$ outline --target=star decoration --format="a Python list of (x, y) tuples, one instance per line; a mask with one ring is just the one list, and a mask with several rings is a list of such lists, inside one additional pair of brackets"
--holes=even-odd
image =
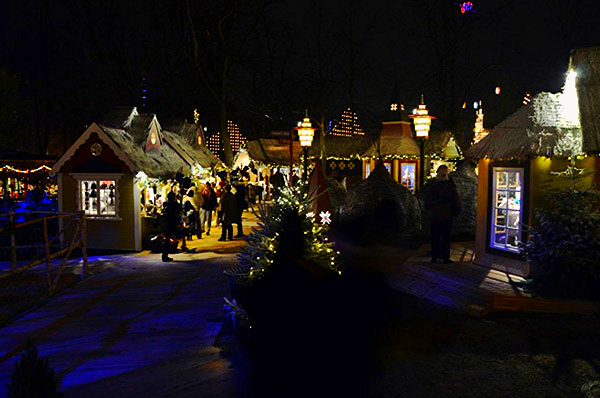
[(312, 212), (307, 212), (306, 215), (307, 218), (313, 218), (315, 217), (315, 213), (311, 211)]
[(321, 223), (324, 224), (330, 224), (331, 222), (331, 218), (330, 220), (331, 213), (328, 211), (324, 211), (319, 214), (321, 218)]

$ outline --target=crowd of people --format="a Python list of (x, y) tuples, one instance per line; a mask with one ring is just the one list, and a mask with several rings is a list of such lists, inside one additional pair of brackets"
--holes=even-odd
[[(246, 188), (242, 183), (234, 186), (221, 179), (217, 184), (209, 182), (198, 187), (192, 187), (179, 195), (172, 191), (167, 194), (167, 199), (163, 205), (163, 215), (164, 219), (162, 223), (164, 240), (162, 254), (162, 260), (166, 262), (174, 260), (168, 255), (172, 248), (172, 243), (174, 238), (181, 238), (183, 242), (183, 249), (186, 249), (186, 240), (190, 240), (194, 237), (201, 239), (203, 233), (210, 237), (213, 220), (221, 227), (221, 235), (219, 241), (231, 240), (244, 236), (242, 224), (242, 212), (249, 207), (246, 198)], [(233, 224), (237, 224), (237, 235), (233, 235)]]

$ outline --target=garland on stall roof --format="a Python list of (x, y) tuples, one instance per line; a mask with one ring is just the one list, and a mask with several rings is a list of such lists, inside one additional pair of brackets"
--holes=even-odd
[(27, 169), (23, 170), (15, 168), (9, 165), (6, 165), (2, 167), (1, 166), (0, 171), (3, 171), (8, 170), (8, 171), (17, 173), (22, 174), (26, 174), (35, 173), (43, 170), (44, 171), (50, 171), (51, 167), (44, 165), (34, 169)]

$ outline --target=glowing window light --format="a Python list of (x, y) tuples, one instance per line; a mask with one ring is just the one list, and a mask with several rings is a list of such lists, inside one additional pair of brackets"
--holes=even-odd
[(155, 145), (157, 141), (156, 133), (154, 132), (152, 132), (150, 137), (150, 141), (152, 145)]
[(398, 109), (398, 105), (396, 103), (392, 103), (394, 104), (391, 104), (390, 109), (392, 111), (396, 111)]
[(500, 86), (496, 86), (495, 90), (495, 94), (498, 95), (500, 95), (501, 91), (501, 87)]

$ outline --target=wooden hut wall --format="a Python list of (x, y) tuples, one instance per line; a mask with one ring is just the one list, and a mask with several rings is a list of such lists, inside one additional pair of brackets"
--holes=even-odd
[[(536, 157), (526, 161), (505, 161), (491, 160), (486, 158), (480, 160), (478, 174), (478, 191), (476, 237), (476, 263), (482, 265), (523, 276), (527, 276), (538, 271), (531, 270), (525, 259), (518, 255), (490, 249), (490, 238), (492, 198), (492, 167), (497, 166), (526, 167), (523, 196), (524, 202), (524, 218), (521, 222), (525, 225), (536, 225), (535, 213), (537, 209), (548, 208), (549, 180), (558, 181), (552, 177), (552, 172), (563, 172), (569, 164), (569, 160), (565, 158)], [(600, 178), (600, 159), (596, 156), (589, 156), (576, 161), (575, 167), (588, 171), (582, 178), (582, 182), (586, 187), (597, 183)], [(569, 183), (566, 179), (561, 186), (566, 187)], [(522, 231), (525, 233), (525, 226)]]
[[(118, 218), (112, 219), (87, 218), (87, 235), (88, 247), (92, 249), (136, 250), (135, 233), (135, 206), (139, 206), (139, 199), (134, 206), (134, 177), (128, 168), (106, 144), (95, 134), (91, 134), (89, 138), (77, 149), (73, 155), (61, 168), (61, 186), (60, 191), (62, 212), (77, 212), (79, 209), (77, 201), (78, 197), (78, 183), (75, 176), (78, 172), (101, 177), (108, 174), (121, 174), (117, 182), (118, 198)], [(93, 143), (99, 143), (102, 147), (102, 152), (96, 157), (91, 154), (90, 148)]]

